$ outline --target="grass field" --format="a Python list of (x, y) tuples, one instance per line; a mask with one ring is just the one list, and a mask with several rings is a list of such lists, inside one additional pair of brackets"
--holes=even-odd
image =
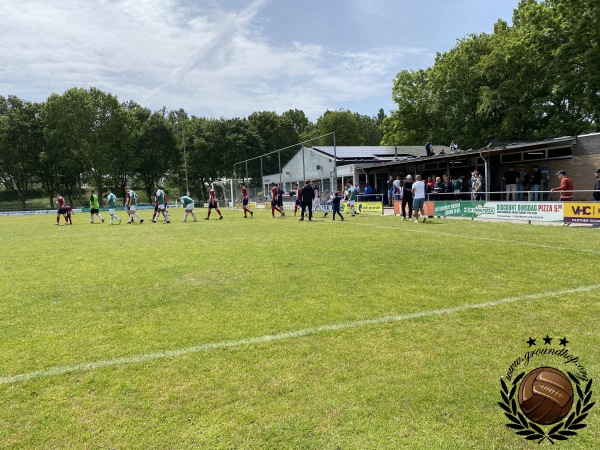
[[(319, 219), (300, 223), (292, 217), (271, 219), (266, 211), (257, 211), (253, 219), (244, 220), (240, 211), (223, 210), (226, 219), (181, 223), (182, 210), (171, 211), (172, 224), (90, 225), (88, 214), (75, 214), (73, 226), (53, 226), (55, 216), (0, 217), (0, 284), (2, 295), (0, 303), (0, 448), (313, 449), (485, 449), (542, 448), (511, 431), (500, 407), (500, 381), (514, 359), (528, 350), (527, 339), (536, 338), (537, 348), (544, 347), (543, 336), (555, 337), (551, 346), (558, 349), (558, 338), (568, 338), (567, 348), (577, 356), (595, 382), (600, 371), (600, 283), (597, 266), (600, 251), (598, 229), (536, 226), (434, 219), (426, 224), (402, 222), (391, 216), (360, 216), (343, 222)], [(588, 426), (559, 445), (565, 448), (599, 448), (600, 420), (594, 407), (585, 421)]]

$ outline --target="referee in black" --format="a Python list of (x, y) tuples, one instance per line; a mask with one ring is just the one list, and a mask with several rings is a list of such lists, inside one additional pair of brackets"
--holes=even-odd
[(311, 221), (312, 219), (312, 203), (315, 197), (314, 189), (311, 186), (309, 181), (305, 181), (305, 185), (302, 190), (301, 207), (301, 216), (300, 221), (304, 221), (305, 211), (308, 207), (308, 220)]

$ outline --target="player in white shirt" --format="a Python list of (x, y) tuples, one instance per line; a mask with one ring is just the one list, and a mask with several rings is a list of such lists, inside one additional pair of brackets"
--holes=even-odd
[(417, 180), (412, 184), (413, 202), (413, 207), (415, 219), (414, 222), (418, 222), (419, 214), (421, 212), (423, 224), (426, 220), (424, 209), (425, 193), (425, 184), (422, 180), (422, 178), (420, 175), (416, 175), (415, 179)]
[(113, 219), (119, 220), (118, 221), (119, 225), (121, 223), (121, 219), (116, 216), (118, 215), (115, 214), (117, 198), (116, 198), (115, 194), (112, 193), (110, 189), (108, 189), (107, 192), (107, 198), (104, 206), (109, 208), (110, 220), (110, 224), (113, 224)]

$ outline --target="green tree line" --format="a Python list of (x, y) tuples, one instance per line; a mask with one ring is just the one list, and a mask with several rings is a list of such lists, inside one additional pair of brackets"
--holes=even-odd
[[(54, 196), (58, 191), (70, 200), (83, 197), (82, 186), (88, 186), (102, 192), (109, 186), (122, 195), (128, 183), (143, 189), (149, 202), (153, 195), (153, 186), (167, 182), (185, 192), (186, 174), (191, 193), (197, 198), (207, 198), (206, 181), (221, 177), (233, 177), (234, 163), (286, 147), (293, 147), (281, 158), (290, 157), (301, 148), (294, 144), (312, 139), (311, 145), (330, 145), (329, 139), (315, 139), (336, 130), (336, 145), (378, 145), (382, 137), (380, 130), (383, 110), (375, 117), (364, 116), (344, 110), (327, 112), (313, 124), (301, 110), (289, 110), (282, 114), (266, 111), (252, 113), (249, 117), (212, 119), (189, 116), (184, 110), (170, 111), (152, 111), (132, 101), (120, 103), (115, 96), (95, 88), (85, 89), (73, 88), (60, 95), (53, 94), (43, 103), (34, 103), (12, 96), (0, 98), (0, 184), (7, 190), (16, 193), (22, 208), (26, 208), (27, 194), (35, 187), (44, 191), (52, 208)], [(263, 174), (278, 172), (280, 159), (275, 154), (263, 158)], [(260, 165), (254, 164), (247, 175), (260, 184)]]
[(432, 67), (419, 70), (401, 70), (393, 82), (392, 94), (397, 107), (383, 122), (383, 145), (414, 145), (428, 141), (447, 144), (452, 140), (458, 142), (461, 148), (480, 148), (493, 140), (527, 141), (559, 136), (600, 131), (600, 3), (596, 0), (522, 0), (514, 11), (512, 27), (500, 19), (491, 34), (468, 35), (447, 52), (438, 54)]

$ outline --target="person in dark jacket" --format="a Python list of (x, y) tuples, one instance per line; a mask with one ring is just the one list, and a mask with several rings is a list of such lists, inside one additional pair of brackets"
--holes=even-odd
[(315, 197), (315, 193), (309, 181), (306, 181), (304, 186), (302, 190), (302, 194), (301, 205), (302, 211), (300, 221), (303, 221), (304, 219), (306, 209), (308, 208), (308, 220), (311, 221), (312, 219), (312, 203)]
[(413, 212), (413, 206), (412, 208), (413, 200), (412, 189), (413, 181), (412, 177), (409, 173), (405, 179), (402, 188), (402, 201), (401, 206), (402, 218), (403, 222), (406, 218), (406, 213), (408, 208), (408, 220), (411, 221)]
[(596, 179), (597, 179), (595, 185), (595, 190), (593, 193), (593, 197), (596, 201), (600, 201), (600, 169), (597, 169), (595, 173)]

